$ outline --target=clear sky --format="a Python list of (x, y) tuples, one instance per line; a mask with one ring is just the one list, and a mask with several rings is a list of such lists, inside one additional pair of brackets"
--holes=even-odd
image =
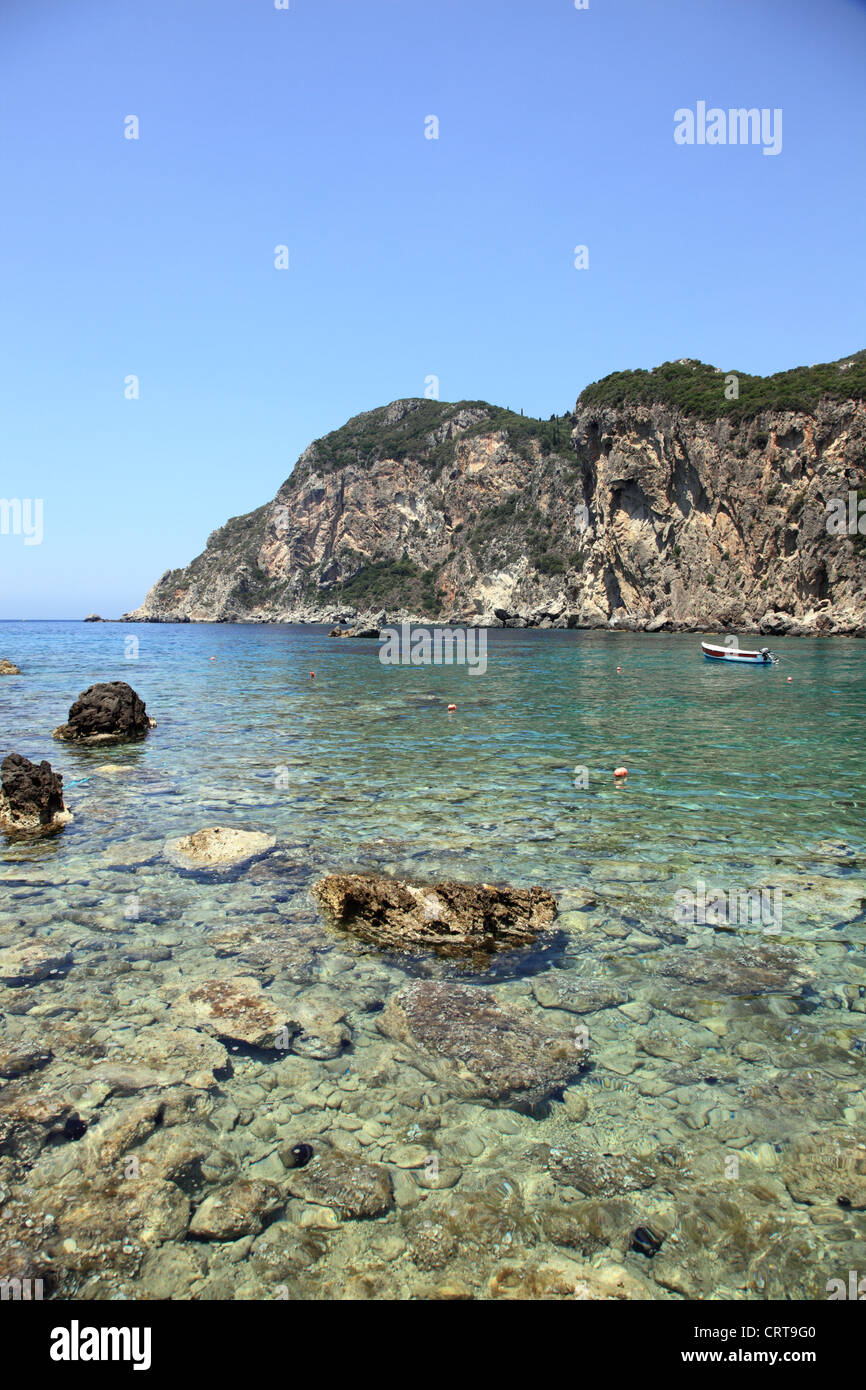
[[(423, 392), (435, 374), (443, 401), (478, 397), (544, 417), (571, 408), (583, 385), (611, 371), (687, 356), (760, 374), (837, 357), (864, 347), (864, 225), (866, 221), (866, 5), (852, 0), (593, 0), (580, 11), (568, 0), (292, 0), (285, 10), (266, 0), (1, 0), (0, 21), (1, 498), (43, 499), (43, 542), (0, 533), (0, 618), (114, 616), (136, 605), (163, 570), (189, 562), (217, 525), (270, 499), (307, 443), (364, 409)], [(760, 145), (677, 145), (673, 113), (708, 106), (782, 109), (782, 152), (767, 156)], [(289, 269), (274, 268), (276, 246), (289, 246)], [(588, 246), (589, 269), (574, 268), (576, 245)], [(126, 117), (138, 117), (139, 139), (125, 139)], [(425, 139), (426, 117), (438, 117), (439, 139)], [(139, 378), (140, 399), (126, 399), (126, 378)]]

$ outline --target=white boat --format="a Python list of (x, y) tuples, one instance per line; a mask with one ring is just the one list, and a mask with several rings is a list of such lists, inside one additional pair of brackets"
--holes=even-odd
[(719, 646), (702, 641), (701, 645), (704, 656), (709, 660), (736, 662), (754, 665), (774, 665), (778, 659), (766, 647), (759, 650), (745, 650), (737, 647)]

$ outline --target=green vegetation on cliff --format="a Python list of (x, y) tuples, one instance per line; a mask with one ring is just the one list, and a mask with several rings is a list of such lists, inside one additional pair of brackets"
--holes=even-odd
[[(542, 457), (551, 453), (572, 454), (572, 417), (570, 413), (540, 420), (480, 401), (449, 403), (427, 400), (409, 400), (361, 414), (315, 442), (314, 467), (329, 472), (351, 465), (367, 467), (382, 459), (412, 459), (427, 463), (435, 477), (452, 461), (457, 441), (503, 431), (510, 445), (529, 460), (536, 446)], [(405, 413), (394, 419), (395, 407), (402, 407)]]
[[(378, 560), (367, 563), (350, 578), (337, 585), (330, 586), (326, 592), (338, 604), (351, 604), (360, 607), (392, 606), (396, 603), (408, 604), (422, 611), (433, 612), (439, 608), (439, 598), (436, 587), (437, 570), (423, 569), (405, 556), (400, 559)], [(323, 590), (312, 584), (309, 588), (310, 597), (321, 599)]]
[(822, 398), (866, 400), (866, 350), (836, 362), (796, 368), (765, 377), (736, 372), (738, 391), (737, 399), (727, 399), (725, 393), (727, 379), (731, 374), (698, 361), (669, 362), (649, 371), (643, 369), (614, 373), (586, 387), (578, 401), (578, 408), (663, 404), (702, 419), (731, 418), (736, 421), (752, 418), (764, 411), (792, 411), (813, 412)]

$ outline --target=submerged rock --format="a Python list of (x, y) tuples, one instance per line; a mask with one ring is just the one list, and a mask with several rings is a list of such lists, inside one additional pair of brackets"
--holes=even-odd
[(211, 1034), (195, 1028), (173, 1026), (173, 1022), (157, 1023), (137, 1031), (134, 1062), (130, 1062), (125, 1051), (117, 1047), (106, 1051), (106, 1057), (98, 1061), (90, 1075), (97, 1082), (104, 1082), (119, 1092), (135, 1093), (146, 1088), (184, 1083), (193, 1088), (205, 1090), (213, 1086), (215, 1071), (224, 1071), (228, 1062), (228, 1055), (224, 1046)]
[(368, 874), (338, 874), (323, 878), (312, 889), (331, 921), (364, 940), (390, 950), (427, 949), (443, 955), (489, 954), (533, 943), (538, 933), (555, 919), (557, 909), (554, 895), (540, 888), (524, 889), (447, 881), (424, 885)]
[(684, 1159), (675, 1151), (661, 1151), (648, 1158), (640, 1158), (625, 1154), (604, 1153), (584, 1146), (556, 1146), (548, 1149), (548, 1168), (556, 1183), (574, 1188), (588, 1197), (608, 1198), (682, 1180), (685, 1175)]
[[(277, 996), (264, 989), (257, 977), (240, 975), (233, 978), (204, 979), (177, 995), (171, 986), (164, 991), (166, 997), (172, 997), (171, 1007), (174, 1021), (204, 1029), (213, 1036), (270, 1051), (280, 1051), (319, 1060), (328, 1060), (338, 1057), (353, 1036), (345, 1020), (346, 1008), (324, 990), (309, 991), (293, 999)], [(220, 1065), (208, 1056), (204, 1065)]]
[(12, 834), (50, 834), (72, 821), (72, 814), (65, 809), (62, 790), (62, 775), (54, 772), (45, 759), (38, 766), (19, 754), (6, 755), (0, 766), (0, 829)]
[(332, 1208), (344, 1219), (372, 1218), (383, 1214), (392, 1208), (394, 1200), (392, 1182), (388, 1169), (381, 1165), (363, 1161), (355, 1156), (325, 1145), (320, 1141), (313, 1145), (313, 1156), (301, 1166), (289, 1166), (284, 1184), (292, 1195), (312, 1203)]
[(111, 1269), (132, 1262), (139, 1247), (155, 1246), (184, 1237), (189, 1221), (190, 1201), (173, 1182), (145, 1180), (110, 1174), (93, 1174), (59, 1189), (54, 1196), (56, 1241), (50, 1248), (56, 1249), (65, 1267), (88, 1271), (103, 1265)]
[(799, 988), (809, 977), (809, 972), (800, 967), (793, 953), (785, 948), (769, 946), (751, 946), (739, 943), (733, 946), (705, 951), (681, 952), (672, 960), (661, 963), (660, 973), (689, 985), (700, 986), (721, 994), (744, 996), (772, 993)]
[(275, 1184), (255, 1179), (240, 1179), (208, 1195), (196, 1210), (189, 1227), (189, 1235), (198, 1240), (232, 1241), (245, 1236), (258, 1234), (286, 1203)]
[(633, 1272), (618, 1264), (605, 1264), (598, 1267), (582, 1265), (559, 1259), (552, 1259), (543, 1264), (531, 1261), (521, 1265), (502, 1265), (495, 1270), (488, 1282), (489, 1298), (512, 1301), (534, 1301), (559, 1299), (571, 1301), (646, 1300), (658, 1296), (657, 1289)]
[(541, 1007), (558, 1009), (577, 1014), (589, 1013), (615, 1007), (628, 1001), (630, 997), (629, 991), (612, 980), (599, 981), (579, 977), (575, 978), (561, 973), (538, 977), (532, 981), (533, 994)]
[(542, 1209), (540, 1220), (543, 1233), (552, 1244), (579, 1251), (584, 1257), (590, 1257), (601, 1249), (618, 1243), (624, 1248), (628, 1243), (628, 1234), (635, 1222), (631, 1202), (622, 1197), (590, 1199), (561, 1206), (555, 1204)]
[(544, 1027), (524, 1010), (501, 1004), (488, 989), (419, 980), (408, 985), (390, 1000), (377, 1024), (382, 1033), (410, 1047), (415, 1066), (459, 1095), (529, 1110), (574, 1079), (588, 1061), (588, 1050), (583, 1041), (569, 1033)]
[(0, 1039), (0, 1079), (12, 1080), (46, 1066), (53, 1058), (53, 1053), (47, 1049), (34, 1049), (22, 1043), (6, 1043)]
[(52, 975), (57, 976), (67, 972), (72, 962), (72, 953), (66, 948), (53, 946), (47, 939), (31, 939), (14, 946), (0, 950), (0, 980), (9, 985), (18, 986), (33, 984)]
[(4, 1087), (0, 1096), (0, 1157), (10, 1157), (25, 1166), (30, 1164), (47, 1144), (60, 1141), (67, 1137), (67, 1126), (78, 1117), (68, 1097), (52, 1090), (31, 1095), (28, 1082), (18, 1081)]
[(294, 1000), (290, 1007), (291, 1022), (301, 1031), (292, 1041), (292, 1050), (295, 1054), (319, 1060), (328, 1060), (339, 1056), (351, 1039), (351, 1033), (345, 1021), (346, 1009), (336, 998), (321, 990), (306, 992)]
[(59, 740), (86, 745), (108, 745), (142, 740), (156, 724), (147, 714), (144, 702), (127, 683), (119, 681), (95, 684), (80, 694), (69, 710), (68, 722), (54, 730), (53, 736)]
[(19, 667), (7, 659), (0, 659), (0, 675), (9, 675), (22, 674)]
[(188, 872), (211, 871), (221, 873), (236, 872), (270, 852), (276, 845), (274, 837), (258, 832), (245, 831), (231, 827), (208, 827), (189, 835), (168, 841), (165, 846), (165, 855), (175, 867)]
[(223, 1037), (255, 1047), (273, 1049), (279, 1045), (280, 1035), (290, 1018), (287, 1008), (280, 1009), (263, 990), (256, 978), (239, 976), (234, 979), (214, 979), (201, 981), (175, 998), (171, 1008), (176, 1017), (197, 1027), (203, 1027), (216, 1036)]
[(795, 1143), (783, 1156), (779, 1172), (794, 1202), (809, 1205), (837, 1205), (841, 1210), (866, 1211), (866, 1145), (851, 1138), (833, 1138), (823, 1135), (806, 1137)]

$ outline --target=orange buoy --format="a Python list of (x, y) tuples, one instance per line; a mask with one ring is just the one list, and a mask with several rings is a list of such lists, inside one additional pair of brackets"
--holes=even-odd
[(310, 678), (313, 679), (315, 678), (315, 673), (316, 672), (312, 671), (310, 673)]
[(448, 705), (448, 711), (451, 712), (456, 711), (457, 707), (454, 703)]
[(212, 656), (210, 659), (211, 661), (215, 661), (216, 659), (216, 658)]
[(628, 770), (625, 766), (614, 769), (614, 776), (615, 780), (618, 780), (626, 778), (628, 774)]

